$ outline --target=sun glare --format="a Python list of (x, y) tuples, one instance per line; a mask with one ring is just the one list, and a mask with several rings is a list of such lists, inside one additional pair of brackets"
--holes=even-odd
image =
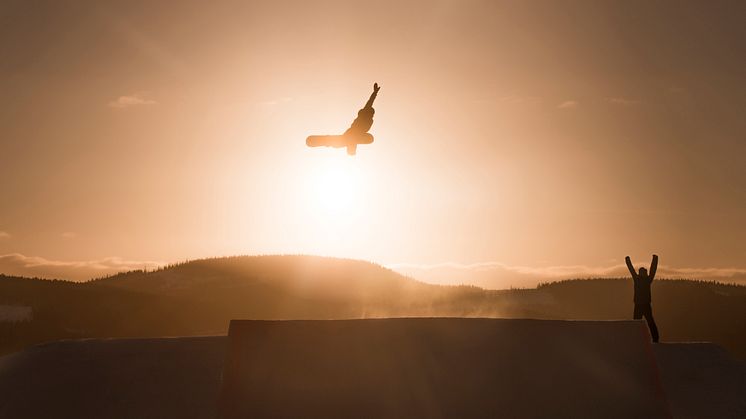
[(357, 210), (361, 177), (360, 169), (355, 165), (353, 160), (344, 155), (344, 157), (328, 161), (326, 165), (318, 168), (311, 185), (312, 196), (316, 209), (327, 215), (342, 216)]

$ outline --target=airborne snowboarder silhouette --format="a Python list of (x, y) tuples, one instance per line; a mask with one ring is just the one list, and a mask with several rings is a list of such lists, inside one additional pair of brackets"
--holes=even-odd
[(350, 127), (341, 135), (314, 135), (307, 137), (306, 142), (307, 146), (312, 147), (324, 146), (338, 148), (347, 147), (347, 155), (356, 155), (356, 149), (358, 144), (369, 144), (374, 141), (374, 137), (368, 133), (373, 123), (373, 118), (375, 111), (372, 106), (380, 88), (378, 84), (374, 82), (373, 92), (364, 107), (358, 111), (358, 115)]

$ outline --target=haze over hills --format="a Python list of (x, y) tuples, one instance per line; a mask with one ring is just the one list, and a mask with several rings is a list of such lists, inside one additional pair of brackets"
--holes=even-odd
[[(165, 267), (152, 272), (134, 271), (84, 283), (0, 276), (0, 307), (31, 308), (32, 321), (0, 322), (0, 353), (10, 352), (34, 343), (65, 338), (225, 334), (230, 319), (327, 319), (414, 316), (519, 317), (550, 319), (628, 319), (632, 313), (632, 283), (625, 279), (570, 280), (541, 285), (535, 289), (485, 290), (470, 286), (441, 286), (422, 283), (377, 265), (363, 261), (306, 256), (246, 256), (198, 260)], [(710, 341), (721, 344), (740, 357), (746, 357), (746, 338), (741, 332), (746, 329), (746, 287), (684, 280), (656, 280), (653, 285), (655, 315), (664, 341)]]

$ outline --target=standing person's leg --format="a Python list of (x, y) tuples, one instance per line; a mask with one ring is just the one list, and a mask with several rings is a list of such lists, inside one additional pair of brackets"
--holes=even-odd
[(633, 319), (638, 320), (638, 319), (642, 319), (642, 312), (641, 308), (639, 304), (635, 304), (634, 307), (633, 315)]
[(656, 343), (659, 341), (659, 333), (655, 322), (653, 317), (651, 305), (647, 305), (644, 314), (646, 320), (650, 331), (653, 342)]

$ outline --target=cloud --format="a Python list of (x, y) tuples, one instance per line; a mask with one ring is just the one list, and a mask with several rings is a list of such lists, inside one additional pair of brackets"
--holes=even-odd
[(510, 104), (517, 105), (537, 105), (542, 103), (542, 98), (535, 96), (513, 95), (509, 95), (496, 98), (498, 101)]
[(10, 233), (8, 233), (4, 231), (0, 231), (0, 240), (5, 239), (9, 239), (11, 237)]
[(145, 93), (135, 93), (130, 95), (121, 96), (114, 100), (108, 103), (109, 108), (110, 107), (122, 109), (131, 107), (135, 106), (150, 105), (156, 104), (157, 102), (151, 99), (149, 99)]
[(557, 106), (560, 109), (573, 109), (578, 107), (579, 105), (580, 104), (576, 101), (572, 100), (568, 100), (561, 103)]
[(65, 279), (79, 281), (91, 279), (126, 271), (141, 269), (153, 269), (166, 264), (162, 262), (150, 261), (135, 261), (114, 257), (110, 257), (96, 260), (84, 261), (63, 261), (51, 260), (35, 256), (27, 256), (17, 253), (0, 255), (0, 273), (13, 276), (35, 277), (53, 279)]
[(626, 106), (632, 106), (640, 103), (640, 100), (631, 99), (620, 97), (610, 97), (605, 100), (610, 103), (615, 105)]
[[(625, 264), (614, 264), (606, 266), (566, 265), (540, 267), (520, 266), (512, 266), (498, 262), (485, 262), (470, 264), (448, 262), (431, 265), (403, 264), (387, 265), (390, 269), (422, 281), (439, 284), (467, 284), (492, 289), (522, 288), (534, 287), (540, 283), (575, 278), (614, 277), (625, 277), (629, 275)], [(746, 283), (746, 268), (679, 268), (661, 265), (658, 271), (658, 277), (696, 279)]]

